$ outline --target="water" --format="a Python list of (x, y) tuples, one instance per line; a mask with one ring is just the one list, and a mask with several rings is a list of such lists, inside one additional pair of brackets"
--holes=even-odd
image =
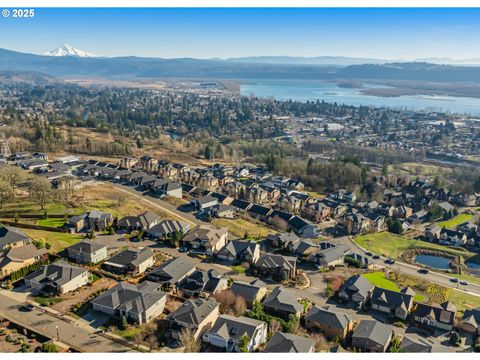
[(473, 262), (469, 261), (471, 262), (466, 261), (465, 264), (470, 272), (475, 275), (478, 276), (480, 276), (480, 264)]
[[(377, 107), (382, 107), (399, 108), (411, 110), (440, 111), (455, 113), (462, 113), (474, 115), (480, 114), (480, 98), (459, 97), (445, 96), (408, 95), (397, 97), (382, 97), (362, 94), (360, 89), (339, 87), (336, 83), (324, 81), (292, 80), (265, 80), (251, 80), (240, 85), (240, 94), (247, 96), (254, 95), (260, 97), (270, 97), (279, 100), (312, 101), (321, 100), (356, 106), (363, 105), (369, 105)], [(369, 83), (363, 83), (364, 88), (386, 88), (387, 86)]]
[(447, 257), (431, 255), (420, 254), (416, 256), (415, 255), (414, 261), (418, 264), (427, 266), (427, 267), (439, 270), (448, 270), (450, 269), (449, 264), (451, 259)]

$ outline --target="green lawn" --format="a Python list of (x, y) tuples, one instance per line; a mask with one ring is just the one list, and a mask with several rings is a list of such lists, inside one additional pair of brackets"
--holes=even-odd
[(440, 228), (444, 226), (449, 229), (453, 229), (454, 228), (458, 225), (468, 221), (472, 219), (473, 215), (465, 213), (461, 213), (463, 214), (459, 214), (452, 218), (448, 220), (440, 222), (437, 223)]
[(49, 306), (60, 302), (64, 300), (64, 299), (57, 297), (50, 297), (36, 296), (32, 299), (41, 305), (44, 306)]
[(58, 228), (63, 226), (65, 223), (65, 219), (63, 218), (48, 218), (44, 219), (41, 219), (36, 221), (36, 224), (42, 226)]
[(384, 273), (382, 272), (375, 272), (371, 273), (363, 274), (362, 276), (369, 280), (374, 286), (389, 290), (396, 291), (400, 291), (399, 287), (393, 282), (391, 280), (387, 279)]
[(239, 265), (235, 266), (231, 266), (232, 270), (238, 273), (245, 273), (246, 271), (246, 270), (243, 266)]
[(455, 256), (459, 255), (466, 259), (476, 256), (476, 254), (465, 250), (466, 251), (455, 249), (445, 246), (414, 239), (410, 239), (387, 232), (378, 232), (380, 233), (368, 234), (359, 236), (354, 239), (355, 242), (362, 247), (374, 253), (395, 259), (399, 259), (402, 253), (408, 249), (420, 248), (441, 251)]
[(480, 297), (479, 297), (461, 292), (460, 291), (452, 290), (449, 294), (449, 300), (453, 302), (457, 308), (457, 311), (463, 314), (465, 310), (475, 308), (480, 308)]
[(39, 241), (47, 242), (51, 244), (50, 252), (55, 253), (60, 251), (67, 247), (72, 245), (82, 240), (83, 236), (76, 234), (52, 232), (40, 230), (26, 229), (22, 229), (22, 231), (35, 240)]

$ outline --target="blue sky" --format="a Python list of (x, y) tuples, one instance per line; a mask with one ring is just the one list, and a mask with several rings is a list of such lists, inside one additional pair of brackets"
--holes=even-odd
[(0, 18), (0, 48), (41, 54), (66, 42), (77, 48), (106, 56), (123, 56), (128, 55), (162, 57), (192, 57), (201, 58), (270, 55), (312, 56), (332, 55), (370, 57), (386, 59), (409, 59), (431, 57), (469, 58), (480, 57), (480, 9), (55, 9), (37, 8), (34, 19)]

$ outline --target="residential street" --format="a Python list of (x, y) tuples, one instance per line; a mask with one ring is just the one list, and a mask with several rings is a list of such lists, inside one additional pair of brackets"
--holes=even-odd
[(74, 323), (70, 323), (60, 319), (55, 316), (40, 310), (37, 308), (31, 311), (21, 311), (19, 310), (24, 303), (16, 300), (11, 296), (0, 293), (0, 316), (43, 335), (55, 340), (59, 337), (60, 342), (64, 343), (81, 352), (135, 352), (132, 348), (121, 343), (107, 338), (101, 335), (93, 334), (97, 330), (80, 322)]

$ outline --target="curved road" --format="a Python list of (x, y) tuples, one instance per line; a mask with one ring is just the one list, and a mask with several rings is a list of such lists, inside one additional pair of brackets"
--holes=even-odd
[[(423, 268), (422, 267), (397, 261), (392, 265), (385, 264), (386, 257), (380, 256), (380, 259), (374, 261), (370, 256), (369, 258), (372, 263), (378, 266), (391, 269), (404, 274), (417, 277), (445, 287), (453, 288), (459, 291), (472, 295), (480, 297), (480, 285), (469, 283), (469, 285), (461, 285), (458, 283), (454, 283), (449, 280), (455, 276), (455, 274), (450, 275), (430, 270), (428, 274), (422, 274), (418, 273), (418, 270)], [(343, 237), (335, 238), (331, 242), (347, 245), (350, 249), (367, 257), (366, 253), (367, 251), (361, 247), (347, 236)]]

